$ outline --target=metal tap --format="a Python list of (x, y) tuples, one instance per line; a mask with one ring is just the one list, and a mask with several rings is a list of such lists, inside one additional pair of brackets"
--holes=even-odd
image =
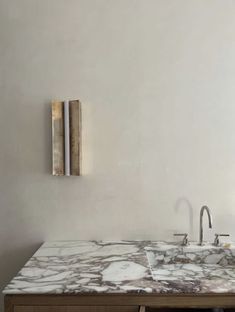
[(200, 211), (200, 226), (199, 241), (199, 245), (203, 246), (203, 216), (204, 210), (206, 210), (208, 217), (209, 224), (209, 228), (212, 228), (212, 218), (210, 210), (207, 206), (202, 206), (201, 210)]

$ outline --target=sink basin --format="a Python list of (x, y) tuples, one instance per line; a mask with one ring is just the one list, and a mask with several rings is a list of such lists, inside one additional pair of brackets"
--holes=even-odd
[(153, 279), (157, 281), (174, 281), (178, 280), (185, 281), (192, 281), (204, 279), (218, 279), (235, 280), (235, 247), (233, 246), (229, 248), (217, 247), (208, 244), (204, 246), (199, 246), (195, 243), (188, 246), (183, 247), (176, 244), (159, 242), (153, 246), (145, 248), (152, 276)]

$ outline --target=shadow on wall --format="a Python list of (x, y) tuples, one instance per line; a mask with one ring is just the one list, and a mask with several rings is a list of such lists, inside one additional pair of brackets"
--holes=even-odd
[[(43, 237), (34, 226), (30, 223), (29, 218), (33, 217), (33, 211), (31, 217), (27, 212), (28, 200), (27, 196), (31, 189), (27, 189), (27, 183), (31, 184), (31, 176), (32, 172), (40, 178), (43, 177), (43, 174), (51, 175), (51, 166), (50, 155), (51, 139), (50, 135), (51, 131), (50, 125), (51, 121), (50, 101), (45, 101), (43, 109), (43, 120), (40, 115), (33, 128), (31, 116), (36, 114), (31, 106), (28, 107), (28, 114), (22, 117), (20, 122), (25, 125), (19, 136), (19, 140), (23, 136), (26, 138), (21, 143), (25, 148), (20, 148), (20, 155), (12, 151), (12, 145), (8, 148), (5, 156), (6, 160), (5, 164), (8, 169), (4, 174), (4, 179), (1, 186), (1, 193), (6, 196), (1, 196), (1, 206), (3, 207), (0, 211), (0, 218), (1, 222), (0, 233), (0, 289), (1, 293), (0, 298), (0, 311), (3, 311), (3, 299), (2, 290), (17, 273), (40, 246), (43, 241)], [(43, 131), (43, 135), (41, 139), (35, 143), (29, 134), (30, 132), (35, 131), (35, 137), (39, 127)], [(16, 170), (22, 170), (22, 174), (16, 174)], [(24, 162), (22, 162), (22, 154), (24, 157)], [(25, 179), (26, 183), (21, 183)], [(9, 189), (12, 192), (9, 194)]]
[(186, 210), (186, 213), (188, 213), (189, 221), (189, 230), (188, 232), (192, 238), (194, 232), (193, 225), (193, 208), (191, 202), (185, 197), (180, 197), (176, 202), (174, 208), (175, 212), (178, 213), (180, 209), (181, 210)]
[[(14, 192), (14, 196), (3, 197), (4, 201), (3, 202), (4, 209), (0, 209), (0, 220), (2, 220), (0, 230), (0, 295), (0, 311), (3, 311), (3, 298), (2, 291), (3, 289), (17, 273), (39, 247), (42, 244), (43, 238), (38, 232), (29, 222), (29, 218), (26, 214), (24, 199), (21, 198), (20, 192)], [(10, 179), (6, 178), (7, 182), (5, 186), (13, 189), (14, 191), (22, 182), (14, 177)]]
[(2, 292), (4, 288), (17, 273), (38, 248), (40, 247), (41, 243), (29, 244), (27, 245), (24, 241), (22, 244), (22, 248), (11, 247), (9, 246), (9, 242), (5, 242), (5, 251), (3, 246), (0, 248), (2, 252), (0, 256), (0, 277), (1, 275), (0, 284), (0, 289), (1, 293), (0, 300), (0, 311), (3, 311), (3, 303), (4, 297), (2, 294)]

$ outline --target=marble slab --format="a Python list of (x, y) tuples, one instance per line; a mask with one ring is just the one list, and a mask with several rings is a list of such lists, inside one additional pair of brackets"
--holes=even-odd
[[(206, 293), (210, 292), (219, 293), (228, 293), (235, 292), (235, 273), (232, 266), (233, 274), (228, 273), (225, 280), (221, 274), (212, 278), (204, 275), (204, 271), (200, 272), (201, 276), (199, 279), (195, 278), (187, 279), (187, 274), (195, 274), (195, 263), (183, 263), (177, 262), (177, 265), (191, 265), (191, 267), (183, 268), (172, 267), (172, 271), (180, 272), (178, 279), (169, 279), (165, 278), (153, 280), (151, 269), (145, 252), (153, 252), (154, 256), (159, 256), (158, 264), (165, 265), (174, 264), (172, 263), (164, 263), (167, 259), (167, 252), (172, 256), (172, 250), (177, 253), (179, 247), (174, 244), (162, 242), (140, 241), (58, 241), (44, 243), (16, 276), (5, 288), (3, 294), (68, 294), (91, 293)], [(187, 252), (189, 259), (195, 257), (196, 250), (197, 246), (192, 246), (190, 252), (190, 246)], [(231, 254), (231, 259), (227, 260), (232, 261), (235, 254)], [(182, 250), (177, 254), (182, 255)], [(230, 265), (233, 266), (231, 261)]]

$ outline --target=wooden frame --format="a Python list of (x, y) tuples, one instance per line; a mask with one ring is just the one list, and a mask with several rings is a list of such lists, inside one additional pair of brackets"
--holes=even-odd
[(5, 312), (15, 312), (15, 307), (22, 306), (38, 307), (42, 306), (53, 307), (58, 307), (62, 306), (64, 307), (85, 306), (89, 307), (100, 306), (119, 306), (120, 308), (123, 306), (140, 306), (164, 308), (215, 308), (213, 307), (221, 308), (235, 308), (235, 294), (231, 293), (225, 294), (216, 294), (211, 294), (96, 294), (60, 295), (5, 295)]

